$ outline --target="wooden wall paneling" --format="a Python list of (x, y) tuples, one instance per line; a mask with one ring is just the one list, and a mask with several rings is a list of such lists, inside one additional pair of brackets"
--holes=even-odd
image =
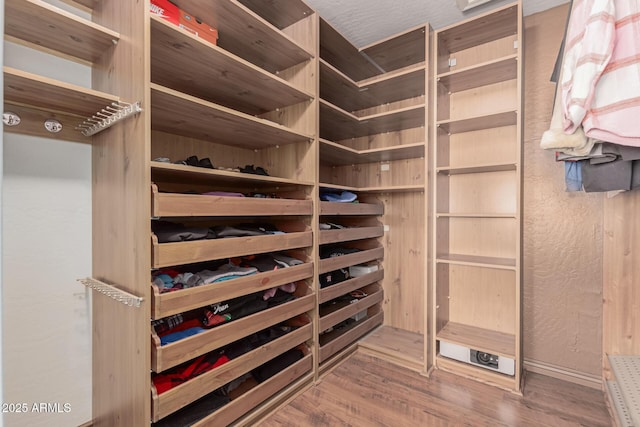
[(608, 380), (613, 378), (606, 355), (640, 355), (640, 312), (638, 308), (640, 304), (640, 265), (637, 260), (640, 249), (640, 227), (636, 219), (640, 210), (640, 192), (634, 191), (604, 200), (604, 239), (603, 262), (604, 266), (603, 313), (603, 377)]
[(262, 166), (271, 175), (311, 183), (315, 182), (317, 157), (316, 155), (317, 145), (312, 139), (309, 142), (303, 143), (285, 145), (258, 151), (256, 157), (256, 166)]
[(450, 218), (449, 247), (451, 253), (469, 255), (494, 257), (503, 258), (515, 258), (517, 254), (516, 247), (516, 237), (518, 226), (516, 219), (492, 218)]
[(385, 276), (382, 282), (385, 297), (383, 307), (385, 315), (385, 324), (394, 327), (417, 333), (424, 333), (426, 325), (425, 317), (426, 309), (423, 304), (425, 264), (425, 237), (427, 230), (425, 221), (426, 215), (424, 203), (424, 194), (420, 192), (402, 193), (382, 194), (381, 198), (385, 205), (385, 213), (382, 217), (383, 224), (389, 227), (382, 240), (385, 251), (385, 256), (382, 263), (385, 271)]
[(361, 188), (374, 187), (382, 187), (402, 185), (424, 185), (425, 181), (424, 159), (407, 159), (396, 161), (338, 166), (331, 168), (331, 177), (330, 182), (334, 182), (349, 186)]
[(149, 272), (151, 250), (149, 235), (150, 201), (150, 142), (149, 41), (146, 23), (148, 2), (100, 2), (95, 5), (93, 21), (119, 32), (122, 36), (112, 55), (101, 56), (93, 68), (92, 85), (95, 89), (116, 94), (127, 102), (140, 101), (145, 111), (93, 136), (93, 276), (144, 299), (140, 308), (128, 307), (99, 293), (93, 293), (93, 412), (94, 426), (125, 427), (148, 424), (150, 415), (150, 293)]
[(509, 81), (481, 87), (451, 94), (451, 100), (450, 119), (454, 120), (486, 115), (493, 113), (504, 111), (515, 111), (519, 109), (518, 103), (519, 99), (516, 92), (518, 87), (516, 80), (509, 80)]
[(464, 133), (452, 134), (449, 139), (450, 154), (448, 155), (449, 164), (442, 163), (438, 166), (463, 166), (475, 163), (482, 164), (516, 163), (517, 157), (517, 148), (513, 142), (517, 135), (517, 126), (505, 126), (503, 127), (493, 128)]
[(517, 190), (516, 174), (512, 171), (451, 175), (449, 179), (449, 188), (451, 192), (449, 199), (449, 212), (456, 213), (493, 213), (516, 214), (517, 210), (516, 200)]
[[(515, 278), (515, 272), (510, 270), (488, 269), (465, 266), (451, 265), (449, 269), (450, 310), (449, 321), (515, 335), (517, 325), (515, 321), (517, 305), (513, 303), (516, 297), (516, 290), (514, 286)], [(515, 351), (514, 347), (511, 352)]]
[(353, 114), (360, 118), (376, 115), (383, 113), (391, 112), (397, 110), (409, 107), (419, 106), (423, 106), (425, 103), (425, 96), (419, 96), (411, 98), (387, 103), (384, 104), (363, 109), (353, 112)]

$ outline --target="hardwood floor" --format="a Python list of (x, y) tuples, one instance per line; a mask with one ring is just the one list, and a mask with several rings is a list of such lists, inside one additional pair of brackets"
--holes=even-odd
[(612, 422), (609, 417), (602, 392), (534, 373), (527, 373), (523, 397), (442, 371), (437, 371), (429, 378), (422, 377), (417, 373), (382, 360), (357, 352), (323, 379), (318, 385), (308, 390), (260, 424), (261, 427), (278, 426), (350, 426), (354, 427), (491, 426), (611, 426)]

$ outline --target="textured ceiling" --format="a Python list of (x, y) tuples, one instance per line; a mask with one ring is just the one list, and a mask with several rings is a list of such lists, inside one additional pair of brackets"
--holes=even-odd
[[(472, 9), (464, 13), (459, 10), (456, 4), (456, 0), (306, 0), (307, 4), (316, 10), (320, 15), (353, 44), (358, 48), (395, 34), (412, 27), (428, 22), (435, 30), (489, 10), (498, 6), (512, 2), (514, 0), (494, 0), (489, 3)], [(568, 0), (522, 0), (525, 16), (568, 2)]]

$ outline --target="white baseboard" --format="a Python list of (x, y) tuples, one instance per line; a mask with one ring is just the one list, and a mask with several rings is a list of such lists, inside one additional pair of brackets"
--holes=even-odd
[(602, 390), (602, 378), (594, 375), (587, 374), (564, 367), (562, 367), (543, 362), (526, 359), (524, 361), (524, 367), (526, 371), (537, 373), (559, 379), (574, 383), (596, 389)]

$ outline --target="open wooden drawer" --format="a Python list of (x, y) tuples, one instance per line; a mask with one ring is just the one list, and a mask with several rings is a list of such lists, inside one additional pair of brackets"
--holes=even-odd
[(384, 211), (384, 207), (382, 204), (360, 203), (348, 203), (328, 202), (322, 201), (320, 204), (320, 215), (369, 215), (376, 216), (383, 215)]
[(152, 184), (152, 217), (173, 217), (238, 216), (258, 216), (313, 215), (313, 204), (311, 200), (241, 197), (235, 197), (193, 194), (169, 193), (159, 192), (157, 185)]
[(206, 373), (196, 377), (178, 386), (158, 395), (152, 384), (152, 421), (157, 421), (178, 410), (235, 379), (289, 350), (311, 339), (313, 330), (312, 325), (308, 324), (264, 345), (230, 361)]
[(365, 239), (381, 237), (384, 233), (384, 229), (382, 225), (372, 226), (355, 227), (330, 230), (324, 230), (320, 231), (319, 244), (326, 244)]
[(158, 243), (157, 237), (152, 233), (152, 267), (157, 268), (201, 262), (232, 257), (286, 250), (311, 246), (313, 239), (312, 232), (307, 226), (300, 226), (282, 234), (217, 239), (164, 243)]
[(350, 279), (324, 288), (319, 291), (318, 303), (321, 304), (345, 294), (354, 290), (359, 289), (374, 282), (382, 280), (384, 277), (384, 270), (382, 269), (377, 270), (377, 271), (361, 276)]
[(324, 331), (349, 318), (361, 312), (378, 303), (382, 302), (383, 298), (383, 290), (379, 284), (375, 283), (362, 288), (362, 291), (368, 295), (354, 303), (347, 301), (340, 301), (339, 303), (333, 304), (327, 307), (320, 307), (320, 312), (319, 331)]
[(310, 310), (315, 306), (315, 295), (304, 285), (304, 293), (294, 300), (242, 318), (217, 326), (206, 331), (163, 346), (161, 345), (159, 336), (152, 331), (151, 340), (151, 369), (155, 372), (160, 372), (231, 343), (237, 340)]
[(313, 263), (308, 262), (303, 264), (271, 271), (258, 273), (254, 275), (166, 293), (161, 293), (158, 287), (152, 283), (151, 315), (154, 320), (208, 305), (232, 299), (244, 295), (268, 289), (289, 283), (298, 281), (312, 277), (313, 273)]
[(356, 322), (342, 329), (336, 329), (330, 332), (320, 335), (319, 339), (320, 343), (319, 358), (319, 364), (324, 362), (344, 348), (348, 346), (380, 324), (382, 323), (384, 316), (380, 305), (374, 305), (367, 310), (367, 318)]
[(246, 414), (248, 410), (256, 407), (266, 400), (290, 385), (295, 388), (294, 382), (299, 379), (312, 370), (313, 362), (312, 355), (308, 354), (302, 359), (298, 361), (266, 381), (253, 388), (195, 424), (191, 427), (217, 427), (229, 425), (236, 420)]
[(365, 249), (359, 252), (320, 260), (319, 264), (319, 274), (322, 274), (342, 268), (359, 264), (375, 260), (382, 259), (384, 255), (384, 247), (377, 247), (370, 249)]

